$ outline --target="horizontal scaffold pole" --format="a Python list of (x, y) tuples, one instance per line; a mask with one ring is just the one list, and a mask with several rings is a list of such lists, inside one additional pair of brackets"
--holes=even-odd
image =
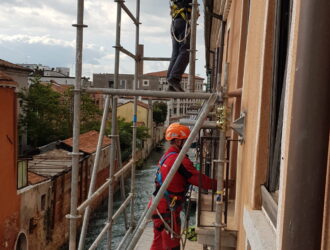
[(140, 90), (134, 90), (122, 89), (102, 88), (87, 88), (83, 90), (87, 92), (88, 93), (99, 93), (112, 95), (125, 96), (135, 96), (154, 97), (171, 98), (180, 99), (178, 98), (185, 99), (209, 99), (209, 97), (213, 94), (211, 93), (206, 93), (192, 92), (194, 93), (186, 92), (170, 92), (162, 91)]
[(158, 57), (143, 57), (143, 59), (142, 57), (143, 61), (170, 61), (171, 59), (172, 58)]
[(142, 234), (145, 228), (147, 223), (151, 218), (154, 211), (157, 207), (166, 190), (180, 166), (182, 161), (198, 133), (205, 120), (210, 109), (214, 105), (217, 100), (217, 94), (212, 94), (206, 103), (205, 102), (201, 110), (200, 115), (197, 121), (185, 143), (175, 161), (164, 181), (159, 190), (157, 194), (153, 199), (151, 205), (147, 211), (141, 223), (137, 228), (127, 249), (129, 250), (133, 250), (135, 246)]

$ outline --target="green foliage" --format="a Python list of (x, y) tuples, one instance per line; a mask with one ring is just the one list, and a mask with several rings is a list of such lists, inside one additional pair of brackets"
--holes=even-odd
[[(127, 122), (122, 118), (118, 118), (118, 126), (120, 141), (120, 145), (122, 157), (123, 162), (124, 161), (128, 159), (129, 159), (132, 153), (133, 130), (132, 127), (133, 123), (131, 122)], [(150, 137), (148, 133), (148, 128), (144, 126), (140, 126), (138, 127), (137, 128), (137, 148), (140, 149), (143, 147), (143, 141)]]
[[(36, 76), (32, 80), (33, 83), (28, 90), (24, 90), (18, 94), (21, 99), (23, 111), (19, 121), (19, 126), (21, 131), (25, 130), (27, 133), (28, 145), (35, 147), (41, 146), (49, 143), (53, 141), (65, 139), (72, 136), (73, 114), (73, 96), (72, 91), (68, 90), (63, 94), (56, 92), (51, 89), (51, 85), (45, 85), (40, 83), (40, 77)], [(99, 123), (99, 117), (101, 112), (90, 97), (85, 92), (81, 97), (81, 132), (83, 133), (96, 128)]]
[[(19, 93), (19, 97), (21, 98), (23, 111), (20, 117), (20, 129), (27, 131), (28, 145), (35, 147), (41, 146), (57, 140), (61, 140), (72, 137), (73, 117), (73, 92), (70, 88), (62, 94), (56, 92), (52, 90), (51, 85), (45, 85), (40, 83), (40, 77), (37, 76), (32, 79), (33, 84), (30, 86), (29, 91), (25, 90)], [(82, 134), (91, 130), (99, 130), (101, 117), (101, 112), (90, 96), (86, 93), (81, 93), (81, 118), (80, 129)], [(118, 126), (121, 144), (122, 159), (127, 161), (131, 156), (133, 135), (132, 122), (127, 122), (123, 119), (118, 119)], [(137, 129), (137, 149), (143, 148), (143, 143), (149, 136), (147, 127), (140, 125)], [(106, 132), (110, 135), (110, 130)]]
[(162, 123), (166, 120), (167, 112), (167, 104), (163, 102), (158, 102), (158, 101), (153, 104), (153, 121), (158, 125)]
[(23, 115), (20, 116), (20, 129), (27, 129), (28, 140), (28, 144), (35, 147), (43, 145), (55, 140), (59, 139), (61, 136), (61, 127), (63, 120), (63, 115), (65, 111), (61, 105), (60, 100), (60, 94), (55, 92), (51, 90), (50, 86), (46, 86), (39, 83), (37, 78), (36, 83), (30, 86), (29, 91), (26, 90), (20, 93), (19, 96), (23, 102)]

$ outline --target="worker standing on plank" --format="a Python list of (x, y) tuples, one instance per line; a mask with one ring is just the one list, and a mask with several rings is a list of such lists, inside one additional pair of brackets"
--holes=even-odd
[[(174, 176), (152, 216), (153, 224), (154, 237), (151, 250), (156, 250), (167, 249), (176, 250), (180, 249), (181, 227), (180, 217), (186, 192), (190, 184), (198, 186), (200, 173), (194, 167), (188, 156), (185, 156), (177, 172)], [(171, 146), (159, 161), (159, 168), (156, 175), (155, 182), (155, 191), (152, 195), (156, 196), (161, 186), (169, 172), (190, 133), (190, 129), (187, 127), (178, 123), (173, 123), (167, 128), (165, 136), (166, 140), (170, 142)], [(202, 189), (216, 189), (217, 185), (216, 180), (211, 179), (202, 173)]]
[(190, 35), (190, 28), (191, 6), (192, 0), (170, 0), (171, 7), (171, 11), (172, 21), (171, 27), (172, 45), (172, 55), (170, 63), (167, 74), (167, 81), (169, 85), (168, 91), (184, 91), (180, 84), (183, 74), (189, 62)]

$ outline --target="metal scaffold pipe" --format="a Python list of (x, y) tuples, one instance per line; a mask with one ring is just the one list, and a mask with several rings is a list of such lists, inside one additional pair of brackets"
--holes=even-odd
[(77, 213), (78, 193), (78, 183), (79, 161), (80, 156), (79, 149), (80, 122), (80, 117), (81, 95), (80, 91), (81, 87), (82, 69), (82, 58), (83, 36), (83, 28), (88, 26), (83, 24), (84, 4), (84, 0), (78, 0), (77, 5), (77, 24), (73, 25), (76, 29), (76, 64), (75, 71), (76, 77), (75, 82), (74, 103), (73, 133), (72, 165), (71, 182), (71, 195), (70, 214), (66, 217), (70, 219), (69, 234), (69, 250), (76, 250), (77, 222), (76, 221), (79, 217)]
[[(215, 243), (214, 241), (215, 250), (221, 250), (221, 232), (223, 224), (222, 223), (223, 201), (223, 195), (224, 197), (223, 190), (224, 190), (223, 177), (224, 166), (226, 161), (225, 156), (226, 134), (226, 111), (227, 99), (224, 99), (223, 103), (223, 107), (222, 109), (224, 113), (222, 117), (223, 117), (222, 126), (220, 130), (219, 147), (218, 162), (217, 160), (218, 165), (217, 174), (217, 197), (216, 202), (215, 225)], [(223, 91), (223, 95), (226, 95), (227, 90), (228, 72), (228, 62), (224, 66), (224, 70)]]
[(147, 211), (145, 216), (141, 223), (138, 227), (127, 249), (132, 250), (135, 246), (142, 234), (147, 223), (150, 219), (153, 213), (164, 194), (168, 186), (172, 180), (188, 150), (189, 150), (190, 146), (198, 133), (210, 109), (215, 103), (217, 99), (217, 94), (212, 94), (206, 103), (204, 104), (199, 117), (189, 136), (173, 165), (160, 189), (159, 190), (150, 207)]
[(101, 88), (87, 88), (83, 91), (86, 91), (88, 93), (100, 93), (112, 95), (125, 96), (135, 96), (152, 97), (169, 98), (180, 99), (178, 98), (185, 99), (209, 99), (209, 97), (213, 94), (209, 93), (205, 93), (197, 92), (192, 93), (182, 92), (172, 92), (158, 91), (136, 90), (119, 89)]
[[(114, 88), (116, 89), (118, 88), (119, 76), (120, 51), (119, 48), (120, 44), (121, 24), (121, 15), (122, 11), (120, 2), (117, 2), (117, 11), (116, 34), (116, 46), (115, 57), (114, 80)], [(108, 206), (108, 225), (109, 223), (108, 232), (108, 240), (107, 249), (111, 250), (112, 240), (112, 227), (113, 205), (114, 187), (112, 183), (109, 187)], [(112, 136), (115, 136), (117, 131), (117, 97), (112, 97), (112, 115), (111, 132)], [(116, 150), (116, 144), (111, 142), (110, 153), (109, 179), (113, 179), (115, 164)]]
[(172, 58), (157, 57), (143, 57), (143, 59), (142, 57), (143, 61), (170, 61), (171, 59)]
[[(93, 194), (95, 186), (96, 179), (99, 163), (102, 147), (103, 138), (105, 131), (106, 124), (110, 102), (110, 96), (107, 96), (105, 101), (102, 119), (97, 146), (95, 158), (93, 166), (92, 171), (91, 179), (89, 187), (88, 198), (87, 200), (91, 198)], [(79, 242), (78, 249), (81, 250), (83, 249), (89, 221), (90, 209), (89, 204), (86, 208), (84, 215), (82, 227)]]
[(189, 70), (188, 83), (190, 93), (195, 91), (195, 73), (196, 53), (196, 36), (197, 16), (197, 12), (198, 4), (197, 0), (193, 0), (192, 5), (191, 21), (190, 19), (191, 25), (190, 44), (190, 49), (189, 66)]
[[(131, 219), (130, 224), (130, 228), (133, 229), (135, 228), (135, 213), (134, 209), (135, 189), (135, 179), (136, 161), (136, 157), (137, 125), (137, 96), (134, 96), (133, 120), (132, 122), (133, 124), (133, 130), (132, 151), (133, 165), (131, 169), (131, 195), (132, 195), (130, 211)], [(140, 8), (140, 0), (136, 0), (136, 19), (137, 21), (135, 37), (135, 55), (138, 55), (139, 51), (139, 30)], [(135, 71), (134, 78), (133, 91), (136, 91), (138, 85), (139, 77), (139, 65), (140, 61), (138, 61), (136, 56), (135, 65)]]

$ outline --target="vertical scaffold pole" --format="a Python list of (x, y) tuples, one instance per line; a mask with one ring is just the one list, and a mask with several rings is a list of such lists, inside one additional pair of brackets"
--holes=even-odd
[(133, 235), (132, 239), (127, 249), (130, 250), (134, 249), (135, 246), (142, 234), (144, 230), (147, 223), (150, 219), (154, 210), (155, 210), (164, 194), (168, 186), (172, 180), (189, 148), (203, 124), (205, 119), (207, 116), (210, 109), (215, 103), (217, 99), (218, 95), (216, 94), (212, 94), (206, 103), (204, 103), (203, 107), (200, 112), (200, 115), (188, 138), (174, 163), (165, 180), (158, 192), (151, 205), (147, 211), (141, 223)]
[(76, 62), (75, 73), (76, 77), (74, 93), (74, 109), (73, 132), (73, 138), (72, 161), (71, 186), (71, 196), (70, 213), (67, 217), (70, 221), (69, 231), (70, 235), (69, 244), (69, 250), (75, 250), (76, 248), (77, 224), (77, 220), (79, 217), (77, 213), (78, 193), (78, 183), (79, 161), (80, 157), (79, 148), (80, 122), (80, 120), (81, 92), (80, 94), (81, 87), (82, 65), (82, 58), (83, 36), (83, 28), (88, 26), (83, 24), (84, 0), (78, 0), (77, 5), (77, 24), (72, 25), (76, 28)]
[[(110, 155), (109, 178), (112, 179), (114, 174), (115, 163), (116, 151), (116, 145), (114, 137), (119, 135), (116, 134), (117, 128), (117, 96), (112, 97), (112, 111), (111, 134), (111, 140)], [(114, 81), (114, 88), (116, 89), (118, 88), (119, 74), (120, 52), (119, 48), (120, 46), (121, 22), (121, 7), (120, 2), (117, 2), (117, 11), (116, 34), (116, 45), (115, 58)], [(113, 205), (114, 187), (112, 183), (109, 187), (108, 206), (108, 221), (109, 225), (108, 232), (108, 242), (107, 247), (109, 250), (111, 249), (112, 233), (112, 227)]]
[[(133, 196), (131, 200), (131, 205), (130, 209), (131, 221), (130, 226), (133, 230), (135, 227), (134, 205), (135, 197), (135, 178), (136, 160), (137, 162), (136, 155), (136, 147), (137, 125), (137, 96), (134, 96), (133, 122), (133, 133), (132, 148), (132, 152), (133, 164), (131, 170), (131, 192)], [(136, 18), (137, 22), (136, 24), (135, 45), (135, 56), (136, 54), (135, 63), (135, 70), (134, 79), (133, 90), (136, 90), (139, 80), (139, 67), (140, 59), (137, 55), (139, 54), (139, 33), (140, 5), (140, 0), (136, 0)]]
[[(227, 128), (226, 121), (227, 117), (226, 116), (226, 111), (227, 99), (225, 98), (222, 104), (223, 116), (222, 114), (223, 121), (220, 121), (222, 125), (220, 129), (219, 147), (218, 162), (219, 164), (217, 170), (217, 191), (215, 220), (215, 240), (214, 244), (215, 246), (214, 250), (221, 250), (221, 232), (223, 224), (222, 223), (223, 203), (223, 199), (224, 195), (223, 192), (224, 188), (223, 179), (224, 169), (226, 160), (225, 157), (226, 133), (226, 126)], [(227, 91), (228, 71), (228, 65), (227, 62), (224, 66), (224, 71), (223, 90), (222, 95), (226, 95)]]
[(192, 4), (191, 23), (190, 45), (189, 69), (188, 84), (190, 93), (195, 91), (195, 73), (196, 53), (196, 38), (197, 18), (197, 12), (198, 4), (197, 0), (193, 0)]
[[(110, 97), (108, 94), (105, 101), (102, 119), (97, 146), (95, 158), (93, 166), (90, 184), (88, 194), (88, 198), (90, 198), (94, 191), (95, 186), (98, 167), (101, 153), (103, 138), (105, 131), (107, 118), (108, 116), (108, 112), (110, 104)], [(90, 206), (87, 206), (85, 211), (84, 214), (82, 227), (80, 236), (79, 241), (78, 249), (81, 250), (84, 248), (85, 239), (87, 231), (89, 221), (90, 211)]]

